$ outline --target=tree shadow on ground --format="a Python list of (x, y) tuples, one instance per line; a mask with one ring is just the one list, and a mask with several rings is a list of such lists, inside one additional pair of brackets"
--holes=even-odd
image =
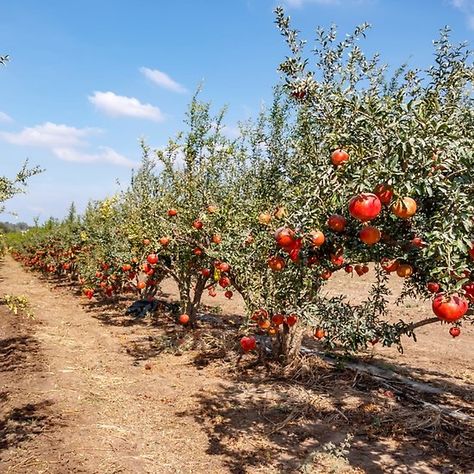
[[(446, 373), (425, 368), (411, 366), (407, 364), (399, 364), (394, 367), (395, 371), (416, 381), (421, 382), (428, 379), (430, 385), (444, 389), (452, 394), (460, 397), (470, 403), (474, 403), (474, 385), (461, 377), (451, 375), (448, 380)], [(386, 364), (382, 363), (375, 359), (372, 364), (383, 367)], [(474, 417), (474, 407), (473, 405), (472, 414)]]
[(198, 326), (194, 329), (178, 324), (175, 317), (164, 318), (160, 316), (159, 322), (153, 325), (154, 333), (146, 333), (140, 337), (135, 337), (133, 341), (129, 342), (125, 351), (136, 360), (147, 360), (158, 356), (164, 352), (180, 355), (188, 351), (197, 351), (194, 360), (194, 365), (198, 368), (202, 368), (208, 365), (214, 360), (222, 360), (229, 363), (234, 353), (228, 349), (235, 349), (238, 345), (239, 336), (236, 328), (240, 327), (242, 318), (236, 315), (217, 316), (203, 312), (198, 315)]
[(35, 358), (39, 351), (39, 343), (35, 338), (27, 335), (20, 335), (22, 336), (17, 336), (0, 339), (0, 372), (14, 371), (20, 369), (24, 370), (27, 365), (32, 365), (36, 364)]
[[(206, 432), (209, 440), (208, 454), (224, 457), (230, 473), (239, 474), (275, 469), (279, 472), (299, 472), (315, 452), (328, 442), (340, 443), (349, 432), (355, 436), (348, 456), (350, 464), (371, 473), (395, 472), (391, 469), (404, 467), (406, 472), (426, 472), (418, 469), (431, 469), (437, 472), (470, 472), (469, 468), (473, 469), (472, 456), (474, 445), (474, 432), (472, 424), (447, 417), (410, 399), (392, 392), (372, 378), (349, 370), (338, 370), (319, 363), (308, 371), (296, 371), (291, 378), (268, 378), (257, 372), (237, 373), (230, 377), (213, 392), (199, 392), (194, 395), (195, 403), (180, 416), (193, 416)], [(387, 456), (389, 457), (392, 468), (387, 468)]]
[(179, 313), (179, 305), (168, 301), (163, 297), (157, 298), (157, 310), (142, 316), (136, 316), (132, 314), (127, 314), (127, 309), (138, 299), (125, 296), (120, 296), (112, 299), (98, 299), (91, 301), (84, 302), (82, 305), (85, 311), (90, 314), (104, 325), (122, 327), (132, 326), (151, 327), (160, 327), (167, 324), (171, 321), (175, 321)]
[[(398, 362), (391, 363), (379, 355), (375, 356), (362, 353), (350, 356), (341, 352), (325, 353), (323, 345), (313, 339), (305, 338), (304, 343), (305, 347), (310, 349), (321, 355), (327, 355), (332, 359), (334, 364), (356, 363), (368, 367), (374, 367), (379, 368), (386, 372), (384, 378), (386, 384), (390, 384), (394, 387), (405, 385), (402, 380), (404, 377), (418, 384), (427, 386), (439, 392), (430, 401), (430, 393), (424, 394), (425, 401), (436, 403), (444, 400), (446, 402), (449, 398), (458, 397), (469, 405), (462, 408), (474, 418), (474, 406), (471, 405), (474, 401), (474, 385), (469, 381), (463, 378), (427, 368)], [(397, 379), (398, 374), (402, 376), (401, 379)], [(384, 384), (384, 379), (380, 381)]]
[(14, 408), (0, 416), (0, 452), (7, 449), (15, 447), (41, 434), (50, 429), (54, 425), (51, 411), (52, 401), (43, 401), (35, 404), (28, 403), (21, 407)]

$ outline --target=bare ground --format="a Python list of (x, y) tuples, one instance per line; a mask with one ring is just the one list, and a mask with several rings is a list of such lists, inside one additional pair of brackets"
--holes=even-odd
[[(156, 318), (137, 319), (124, 316), (124, 302), (106, 305), (78, 299), (69, 283), (49, 281), (27, 272), (8, 257), (0, 267), (0, 294), (25, 294), (33, 305), (35, 321), (13, 315), (0, 305), (0, 472), (11, 473), (326, 473), (473, 473), (474, 432), (472, 419), (460, 420), (448, 416), (456, 410), (474, 418), (473, 328), (464, 328), (462, 336), (453, 341), (444, 324), (421, 327), (418, 344), (408, 341), (403, 355), (392, 349), (378, 348), (362, 357), (379, 366), (392, 369), (441, 389), (438, 394), (421, 394), (396, 381), (373, 378), (357, 371), (339, 369), (315, 357), (285, 374), (267, 374), (264, 368), (245, 370), (236, 364), (237, 353), (222, 349), (236, 346), (242, 304), (237, 297), (228, 302), (220, 295), (205, 301), (209, 306), (221, 308), (206, 318), (196, 336), (174, 324), (172, 313), (176, 290), (169, 281), (164, 286), (165, 298)], [(343, 276), (334, 279), (330, 291), (342, 290), (354, 299), (367, 288), (367, 277), (349, 280)], [(430, 313), (425, 303), (412, 302), (396, 311), (417, 321)], [(346, 462), (334, 449), (323, 452), (320, 448), (328, 442), (340, 443), (349, 433), (354, 435)], [(426, 403), (445, 406), (441, 412)], [(246, 356), (242, 363), (250, 362), (253, 356)]]

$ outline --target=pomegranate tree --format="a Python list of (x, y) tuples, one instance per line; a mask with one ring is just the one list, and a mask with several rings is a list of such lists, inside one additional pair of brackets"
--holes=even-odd
[[(433, 284), (440, 285), (433, 308), (445, 320), (457, 320), (468, 314), (466, 284), (473, 280), (472, 243), (474, 231), (474, 123), (470, 90), (473, 74), (472, 57), (465, 47), (450, 44), (448, 31), (443, 30), (435, 45), (435, 65), (422, 73), (402, 67), (395, 77), (388, 77), (378, 59), (365, 56), (359, 48), (359, 39), (365, 35), (368, 25), (363, 25), (338, 43), (335, 29), (318, 31), (314, 62), (305, 57), (304, 44), (279, 7), (276, 11), (278, 26), (290, 49), (290, 55), (280, 66), (283, 82), (272, 107), (254, 129), (253, 136), (260, 139), (258, 147), (250, 139), (246, 149), (251, 163), (258, 163), (257, 171), (249, 170), (244, 176), (239, 205), (246, 208), (247, 216), (235, 217), (238, 230), (227, 258), (233, 265), (235, 285), (243, 295), (256, 331), (267, 332), (273, 339), (277, 357), (287, 361), (298, 352), (299, 328), (309, 325), (324, 331), (326, 343), (356, 350), (377, 339), (384, 344), (400, 344), (401, 334), (413, 335), (414, 325), (403, 322), (389, 323), (387, 317), (388, 280), (396, 274), (404, 283), (399, 299), (409, 296), (433, 298)], [(321, 290), (335, 272), (343, 270), (361, 275), (371, 270), (375, 282), (365, 301), (355, 306), (342, 296), (326, 298)], [(274, 314), (297, 315), (297, 325), (273, 324)], [(320, 246), (312, 245), (314, 229), (325, 235)], [(284, 216), (276, 216), (275, 209), (285, 208)]]
[(174, 279), (179, 291), (181, 310), (189, 319), (189, 326), (194, 327), (203, 294), (215, 295), (218, 288), (226, 292), (227, 298), (232, 296), (231, 267), (221, 257), (221, 247), (226, 244), (227, 235), (231, 230), (227, 217), (232, 203), (232, 181), (240, 168), (239, 151), (235, 143), (226, 137), (223, 131), (223, 112), (212, 117), (209, 104), (198, 101), (195, 96), (190, 106), (186, 123), (188, 129), (175, 140), (171, 140), (164, 149), (153, 152), (143, 145), (144, 154), (142, 164), (133, 179), (129, 188), (121, 197), (122, 213), (124, 217), (122, 233), (130, 243), (142, 253), (147, 252), (147, 260), (161, 275)]

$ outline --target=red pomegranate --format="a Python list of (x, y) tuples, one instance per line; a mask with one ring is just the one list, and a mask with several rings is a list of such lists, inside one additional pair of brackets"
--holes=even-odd
[(379, 229), (375, 227), (371, 226), (367, 226), (362, 228), (359, 232), (359, 239), (367, 245), (373, 245), (379, 242), (381, 238), (381, 233)]
[(434, 282), (428, 282), (427, 284), (427, 288), (429, 292), (434, 293), (438, 293), (440, 290), (440, 286), (438, 283)]
[(357, 219), (363, 222), (369, 221), (377, 217), (380, 212), (382, 208), (382, 204), (379, 198), (375, 194), (369, 193), (362, 193), (350, 199), (349, 206), (349, 211), (352, 216)]
[(374, 194), (379, 198), (382, 203), (383, 204), (388, 205), (390, 202), (393, 196), (393, 192), (392, 188), (388, 185), (384, 184), (380, 184), (375, 187)]
[(442, 293), (434, 298), (432, 305), (432, 309), (434, 313), (439, 319), (444, 321), (451, 322), (455, 321), (463, 317), (467, 311), (468, 307), (467, 300), (462, 297), (458, 295), (447, 296)]
[(454, 338), (458, 337), (461, 333), (461, 331), (459, 327), (451, 327), (449, 331), (450, 335)]
[(474, 282), (470, 281), (463, 285), (463, 289), (465, 292), (468, 298), (474, 301)]
[(330, 229), (336, 232), (343, 232), (345, 228), (346, 224), (346, 220), (343, 216), (335, 214), (329, 217), (327, 224)]
[(240, 345), (243, 351), (246, 352), (253, 350), (256, 348), (256, 340), (254, 337), (250, 336), (243, 336), (240, 341)]
[(150, 254), (147, 256), (147, 260), (149, 264), (156, 264), (158, 261), (158, 256), (155, 254)]
[(274, 235), (275, 239), (277, 243), (280, 247), (285, 248), (292, 246), (296, 238), (295, 236), (295, 232), (291, 229), (286, 227), (279, 227), (281, 228), (277, 229)]

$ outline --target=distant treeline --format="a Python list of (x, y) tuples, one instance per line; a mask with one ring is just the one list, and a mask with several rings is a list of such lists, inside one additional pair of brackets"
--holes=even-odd
[(29, 225), (23, 222), (15, 223), (4, 222), (0, 222), (0, 232), (7, 233), (22, 231), (27, 230), (31, 227)]

